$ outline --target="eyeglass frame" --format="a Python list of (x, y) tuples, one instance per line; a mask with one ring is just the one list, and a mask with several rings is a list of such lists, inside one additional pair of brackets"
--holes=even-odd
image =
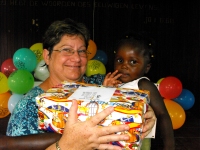
[[(54, 49), (56, 50), (51, 50), (53, 51), (57, 51), (61, 53), (63, 52), (61, 51), (67, 52), (67, 51), (70, 53), (65, 56), (72, 56), (76, 51), (80, 57), (85, 57), (86, 58), (88, 54), (88, 51), (86, 50), (77, 50), (77, 51), (72, 49), (66, 48), (59, 50)], [(85, 54), (87, 55), (85, 56), (80, 55), (80, 53), (81, 51), (85, 51), (84, 55)]]

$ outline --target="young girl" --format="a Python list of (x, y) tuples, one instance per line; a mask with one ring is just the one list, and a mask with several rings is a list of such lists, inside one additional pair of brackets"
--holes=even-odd
[[(149, 80), (145, 75), (150, 70), (151, 66), (151, 61), (154, 57), (153, 52), (152, 45), (151, 41), (147, 38), (139, 34), (134, 34), (132, 33), (125, 36), (117, 43), (116, 48), (116, 52), (114, 62), (114, 66), (115, 72), (107, 74), (103, 83), (104, 86), (110, 86), (135, 89), (146, 90), (150, 91), (150, 105), (155, 112), (157, 119), (157, 124), (160, 129), (163, 141), (163, 146), (164, 144), (163, 150), (171, 150), (175, 149), (174, 138), (173, 132), (172, 123), (164, 103), (163, 99), (154, 83)], [(151, 142), (150, 139), (143, 140), (141, 150), (149, 150), (151, 146)]]

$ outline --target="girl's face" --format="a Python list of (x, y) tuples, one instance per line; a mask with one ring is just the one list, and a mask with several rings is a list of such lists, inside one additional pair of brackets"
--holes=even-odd
[(132, 81), (141, 77), (146, 73), (147, 73), (150, 68), (150, 66), (145, 60), (144, 55), (143, 57), (143, 52), (140, 51), (136, 48), (134, 48), (128, 45), (127, 45), (120, 47), (117, 52), (115, 57), (114, 64), (114, 69), (117, 70), (119, 70), (117, 71), (123, 75), (118, 79), (122, 82), (125, 83)]
[[(79, 36), (70, 36), (64, 35), (61, 39), (61, 40), (58, 44), (54, 46), (51, 56), (47, 56), (46, 63), (48, 66), (50, 74), (50, 78), (55, 81), (59, 83), (65, 80), (80, 81), (82, 78), (86, 70), (87, 61), (87, 57), (85, 57), (81, 56), (82, 51), (86, 51), (86, 47), (83, 39)], [(58, 50), (63, 50), (63, 49), (72, 51), (75, 53), (73, 53), (69, 56), (70, 55), (66, 55), (66, 53)], [(79, 54), (78, 52), (79, 50)]]

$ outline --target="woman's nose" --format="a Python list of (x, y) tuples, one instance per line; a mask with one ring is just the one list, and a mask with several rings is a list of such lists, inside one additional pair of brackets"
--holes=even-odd
[(71, 54), (71, 59), (74, 61), (80, 61), (81, 58), (80, 57), (79, 53), (76, 51), (75, 50), (72, 56)]

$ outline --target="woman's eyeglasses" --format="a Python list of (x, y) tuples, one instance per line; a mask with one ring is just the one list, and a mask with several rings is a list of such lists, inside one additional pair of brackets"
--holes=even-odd
[(57, 51), (61, 53), (63, 56), (70, 56), (74, 54), (76, 52), (77, 52), (80, 57), (87, 57), (87, 50), (82, 50), (74, 51), (76, 50), (70, 49), (63, 48), (65, 49), (58, 50), (54, 50), (52, 51)]

